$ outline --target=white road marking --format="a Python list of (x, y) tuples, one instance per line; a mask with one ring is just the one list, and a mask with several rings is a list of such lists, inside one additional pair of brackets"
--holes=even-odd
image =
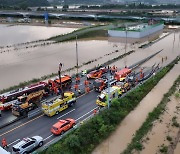
[(76, 109), (74, 109), (70, 111), (57, 118), (58, 119), (59, 119), (68, 114), (74, 111)]
[(20, 141), (20, 139), (18, 139), (14, 141), (7, 145), (9, 146), (15, 143), (16, 142)]
[(54, 135), (52, 133), (51, 135), (45, 138), (44, 141), (45, 141)]
[(93, 115), (90, 115), (84, 119), (83, 118), (83, 122), (87, 120), (88, 118), (92, 116)]
[(77, 121), (85, 116), (91, 112), (98, 107), (95, 107), (95, 108), (91, 110), (82, 116), (75, 120), (76, 121)]

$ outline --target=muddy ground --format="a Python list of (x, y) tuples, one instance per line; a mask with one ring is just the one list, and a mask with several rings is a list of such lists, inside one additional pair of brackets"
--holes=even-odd
[[(167, 153), (170, 154), (179, 154), (180, 152), (178, 146), (176, 150), (176, 145), (179, 144), (179, 143), (175, 141), (178, 136), (179, 130), (180, 130), (179, 126), (180, 122), (180, 99), (178, 99), (173, 95), (169, 98), (170, 100), (167, 105), (164, 114), (161, 115), (159, 119), (154, 122), (152, 130), (145, 136), (143, 140), (143, 144), (144, 148), (141, 153), (143, 154), (152, 153), (165, 153), (167, 148)], [(178, 141), (180, 141), (179, 139), (178, 137)]]

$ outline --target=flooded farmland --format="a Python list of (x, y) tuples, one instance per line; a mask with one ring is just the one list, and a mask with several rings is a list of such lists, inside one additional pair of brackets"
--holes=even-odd
[[(45, 75), (57, 72), (58, 65), (59, 61), (63, 63), (63, 71), (76, 65), (76, 52), (75, 41), (68, 42), (48, 45), (46, 46), (38, 46), (34, 48), (25, 48), (18, 50), (6, 50), (6, 52), (3, 52), (4, 49), (1, 50), (0, 57), (0, 72), (4, 72), (0, 76), (0, 83), (1, 81), (0, 89), (6, 88), (10, 86), (15, 85), (21, 82), (29, 80), (33, 78), (37, 78)], [(143, 49), (138, 47), (143, 43), (127, 43), (127, 48), (125, 51), (125, 43), (115, 42), (110, 41), (106, 40), (100, 40), (78, 41), (79, 65), (96, 59), (96, 61), (88, 65), (86, 65), (78, 70), (80, 71), (84, 69), (92, 68), (96, 65), (101, 64), (111, 59), (131, 50), (137, 51), (128, 56), (116, 62), (117, 67), (120, 68), (124, 67), (125, 65), (129, 66), (154, 53), (162, 49), (164, 50), (155, 57), (148, 62), (143, 65), (145, 67), (151, 66), (155, 63), (161, 62), (162, 57), (168, 56), (166, 63), (170, 62), (173, 59), (180, 54), (179, 47), (179, 31), (175, 34), (171, 34), (152, 45)], [(22, 42), (21, 38), (18, 42)], [(70, 74), (74, 72), (72, 72), (66, 72)], [(113, 52), (117, 50), (119, 52)]]
[(46, 39), (50, 37), (62, 34), (65, 34), (73, 31), (77, 29), (73, 28), (69, 28), (55, 27), (35, 26), (30, 26), (24, 25), (26, 26), (20, 25), (0, 25), (0, 46), (5, 46), (15, 44), (22, 43), (39, 40), (42, 39)]

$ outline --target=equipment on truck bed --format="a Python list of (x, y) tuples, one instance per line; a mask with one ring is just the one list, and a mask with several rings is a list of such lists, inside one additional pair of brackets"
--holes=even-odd
[(40, 83), (33, 84), (25, 87), (10, 91), (11, 92), (4, 93), (0, 95), (0, 109), (3, 110), (7, 110), (11, 108), (13, 102), (15, 101), (12, 101), (18, 99), (16, 98), (23, 95), (24, 94), (28, 95), (29, 94), (33, 92), (34, 92), (44, 89), (46, 92), (47, 90), (47, 94), (49, 92), (48, 89), (48, 84), (45, 82), (38, 82)]
[(122, 93), (124, 93), (131, 89), (131, 85), (132, 86), (130, 82), (117, 82), (116, 86), (122, 89)]
[[(105, 79), (101, 78), (98, 78), (100, 79), (96, 79), (93, 84), (94, 84), (94, 90), (98, 92), (100, 92), (107, 88), (108, 84), (108, 79), (104, 78)], [(116, 84), (117, 80), (116, 80), (113, 78), (111, 78), (109, 82), (109, 85), (112, 86)]]
[(45, 93), (45, 91), (43, 90), (39, 90), (41, 91), (34, 92), (28, 95), (24, 95), (17, 98), (19, 99), (13, 104), (12, 109), (12, 113), (17, 116), (27, 115), (27, 113), (31, 110), (36, 109), (34, 108), (38, 107), (38, 104), (42, 98)]
[[(51, 90), (55, 92), (56, 93), (57, 93), (56, 90), (59, 89), (60, 89), (60, 82), (59, 78), (58, 78), (54, 80), (52, 79), (48, 80), (48, 83), (51, 88)], [(61, 77), (61, 81), (62, 87), (67, 87), (70, 83), (71, 85), (72, 79), (69, 75), (62, 75)]]
[(124, 69), (119, 70), (121, 71), (115, 72), (114, 78), (119, 81), (124, 81), (127, 75), (131, 73), (131, 69), (127, 68), (122, 68)]
[[(98, 97), (97, 101), (96, 99), (96, 104), (103, 107), (108, 105), (108, 88), (103, 91), (101, 93)], [(111, 103), (112, 99), (116, 98), (121, 97), (122, 93), (122, 91), (121, 87), (113, 86), (111, 87), (110, 88), (110, 94), (109, 92), (110, 99), (109, 99)]]
[(87, 74), (87, 79), (100, 78), (101, 78), (104, 73), (107, 73), (108, 69), (104, 67), (101, 68), (97, 70), (92, 71)]
[(73, 105), (74, 105), (75, 101), (76, 103), (76, 98), (74, 93), (72, 92), (65, 92), (64, 95), (63, 100), (60, 95), (59, 98), (54, 99), (50, 101), (42, 103), (42, 110), (46, 115), (51, 117), (52, 116), (59, 113), (60, 112), (64, 110)]

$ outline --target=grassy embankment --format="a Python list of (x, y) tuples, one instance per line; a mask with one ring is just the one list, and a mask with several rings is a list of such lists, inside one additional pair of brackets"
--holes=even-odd
[(131, 142), (128, 146), (126, 150), (122, 153), (127, 154), (131, 154), (134, 149), (138, 151), (141, 151), (143, 149), (142, 140), (145, 135), (151, 130), (153, 126), (153, 122), (158, 119), (159, 119), (160, 115), (164, 113), (167, 104), (170, 100), (169, 97), (173, 94), (174, 94), (177, 88), (180, 84), (180, 75), (176, 80), (172, 86), (166, 94), (164, 94), (164, 96), (159, 105), (150, 113), (149, 114), (146, 120), (142, 125), (139, 130), (137, 130), (135, 135)]
[[(139, 103), (157, 84), (174, 66), (180, 59), (180, 57), (177, 57), (176, 59), (167, 66), (165, 67), (153, 77), (129, 93), (124, 97), (123, 98), (114, 100), (112, 104), (111, 105), (110, 109), (106, 109), (93, 118), (86, 122), (80, 127), (74, 130), (67, 135), (59, 141), (51, 146), (47, 149), (39, 153), (44, 154), (51, 154), (55, 153), (62, 154), (66, 154), (83, 153), (81, 154), (91, 153), (95, 147), (110, 135), (116, 128), (119, 124)], [(139, 147), (139, 142), (134, 142), (134, 147)]]
[[(58, 35), (50, 38), (46, 40), (49, 41), (54, 41), (58, 43), (59, 42), (61, 42), (73, 40), (76, 38), (76, 34), (78, 35), (78, 39), (81, 38), (93, 37), (94, 36), (94, 32), (96, 32), (98, 35), (99, 31), (100, 31), (105, 28), (100, 29), (102, 28), (100, 27), (105, 27), (101, 25), (97, 25), (95, 26), (87, 27), (79, 29), (67, 34)], [(101, 28), (96, 30), (93, 30), (93, 29), (96, 28)], [(97, 34), (96, 36), (98, 36)], [(89, 31), (86, 31), (87, 30)]]

